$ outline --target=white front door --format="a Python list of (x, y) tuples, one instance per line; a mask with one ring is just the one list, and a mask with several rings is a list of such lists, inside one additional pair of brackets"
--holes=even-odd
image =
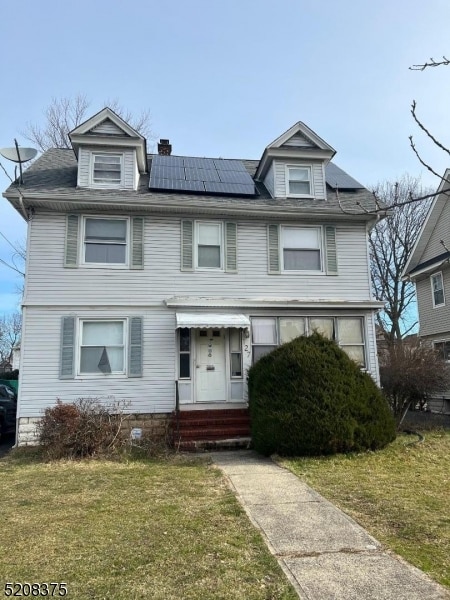
[(196, 387), (196, 402), (222, 402), (226, 401), (226, 376), (225, 343), (225, 329), (205, 329), (203, 330), (197, 330), (196, 339), (196, 363), (195, 367)]

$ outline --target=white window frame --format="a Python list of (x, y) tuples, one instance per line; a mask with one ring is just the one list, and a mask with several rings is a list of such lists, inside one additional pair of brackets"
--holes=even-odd
[[(107, 318), (87, 317), (79, 317), (77, 320), (76, 343), (76, 378), (81, 379), (96, 379), (105, 377), (112, 378), (120, 378), (127, 377), (128, 371), (128, 317)], [(81, 357), (83, 322), (100, 323), (112, 323), (123, 322), (123, 370), (119, 372), (103, 373), (81, 373)]]
[[(281, 259), (281, 269), (282, 273), (291, 274), (298, 274), (298, 273), (310, 275), (312, 276), (323, 275), (325, 271), (324, 266), (324, 235), (322, 226), (314, 226), (304, 225), (300, 226), (296, 225), (281, 225), (280, 238), (280, 247), (279, 252)], [(320, 270), (299, 270), (285, 269), (284, 264), (284, 231), (288, 229), (313, 229), (318, 231), (319, 241), (320, 265)]]
[[(125, 216), (112, 216), (104, 214), (106, 215), (83, 215), (81, 221), (81, 241), (79, 251), (80, 251), (79, 264), (86, 268), (100, 268), (123, 269), (129, 269), (130, 245), (130, 218)], [(124, 263), (113, 263), (87, 262), (85, 259), (85, 247), (86, 243), (85, 240), (86, 222), (88, 219), (117, 220), (126, 221), (125, 259)]]
[[(301, 198), (314, 198), (313, 171), (313, 166), (310, 164), (300, 164), (285, 164), (285, 179), (286, 193), (286, 197)], [(290, 169), (306, 169), (309, 173), (309, 180), (310, 194), (299, 194), (291, 193), (290, 188)]]
[[(110, 189), (114, 189), (124, 187), (124, 154), (119, 152), (97, 151), (92, 151), (90, 155), (90, 164), (89, 179), (90, 187), (97, 188)], [(95, 159), (99, 156), (112, 156), (120, 158), (120, 182), (111, 182), (110, 180), (98, 181), (94, 181)]]
[[(217, 221), (202, 220), (198, 221), (195, 221), (194, 234), (194, 259), (195, 271), (214, 272), (224, 272), (224, 225), (222, 221)], [(220, 267), (198, 267), (198, 257), (199, 235), (199, 226), (204, 224), (209, 225), (214, 225), (219, 227), (220, 245)]]
[[(430, 280), (432, 296), (433, 304), (433, 308), (442, 307), (440, 306), (445, 306), (445, 299), (444, 280), (443, 276), (442, 271), (438, 271), (440, 272), (435, 273), (430, 276)], [(434, 279), (439, 276), (440, 278), (442, 288), (443, 302), (438, 304), (436, 304), (435, 299), (435, 292), (433, 283)]]

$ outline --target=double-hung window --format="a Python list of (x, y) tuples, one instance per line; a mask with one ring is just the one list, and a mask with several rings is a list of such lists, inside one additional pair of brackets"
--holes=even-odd
[(307, 166), (292, 166), (286, 165), (286, 186), (287, 196), (302, 197), (309, 197), (313, 196), (311, 172), (311, 167)]
[(230, 358), (231, 378), (242, 378), (243, 374), (242, 361), (242, 333), (240, 329), (230, 329), (229, 341), (230, 349)]
[(123, 176), (123, 158), (121, 154), (97, 153), (92, 153), (92, 183), (95, 185), (113, 187), (118, 187), (122, 184)]
[(223, 242), (222, 223), (202, 222), (196, 222), (196, 245), (197, 253), (196, 266), (200, 269), (223, 269)]
[(84, 226), (83, 263), (91, 264), (126, 265), (127, 259), (128, 219), (102, 218), (84, 217)]
[(322, 231), (320, 227), (282, 227), (283, 271), (311, 271), (322, 272)]
[(441, 306), (445, 304), (445, 300), (443, 282), (442, 271), (432, 275), (430, 279), (431, 279), (431, 283), (433, 299), (433, 306), (436, 307)]
[(79, 354), (79, 367), (78, 371), (80, 375), (87, 374), (124, 374), (126, 362), (126, 346), (125, 342), (126, 338), (126, 319), (118, 320), (80, 320), (79, 324), (80, 330), (79, 341), (80, 339)]

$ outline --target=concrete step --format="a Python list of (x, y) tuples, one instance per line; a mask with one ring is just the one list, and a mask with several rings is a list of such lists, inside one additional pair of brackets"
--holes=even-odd
[(234, 438), (214, 440), (181, 441), (177, 444), (175, 444), (175, 449), (182, 451), (189, 452), (224, 450), (247, 449), (251, 446), (251, 438), (244, 436)]

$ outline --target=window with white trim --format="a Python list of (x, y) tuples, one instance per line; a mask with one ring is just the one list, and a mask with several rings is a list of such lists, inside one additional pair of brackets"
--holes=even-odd
[(104, 375), (113, 374), (124, 374), (126, 370), (126, 319), (108, 320), (87, 320), (80, 319), (79, 324), (79, 348), (78, 375), (91, 375), (103, 373)]
[(302, 166), (286, 165), (286, 190), (287, 196), (302, 197), (309, 197), (313, 196), (312, 177), (312, 171), (310, 166)]
[(322, 227), (299, 227), (283, 226), (281, 230), (282, 259), (284, 271), (311, 271), (322, 272)]
[(450, 340), (446, 340), (444, 341), (434, 342), (433, 344), (434, 348), (446, 362), (450, 362)]
[(190, 379), (190, 328), (181, 328), (179, 331), (179, 379)]
[(231, 375), (232, 378), (242, 378), (243, 374), (242, 363), (242, 331), (239, 329), (230, 329), (229, 332), (230, 363)]
[(222, 223), (212, 222), (196, 222), (196, 268), (201, 269), (223, 269), (223, 234)]
[(122, 218), (108, 218), (84, 217), (83, 224), (83, 252), (82, 263), (89, 264), (126, 265), (128, 262), (127, 249), (129, 234), (129, 220)]
[(436, 307), (440, 306), (445, 305), (445, 300), (442, 271), (432, 275), (431, 275), (430, 279), (431, 283), (433, 299), (433, 306)]
[(123, 182), (123, 154), (101, 153), (91, 153), (91, 184), (103, 187), (120, 187)]
[(252, 339), (252, 349), (253, 363), (279, 345), (290, 341), (302, 335), (310, 335), (315, 332), (319, 333), (325, 337), (333, 340), (356, 362), (363, 368), (367, 365), (364, 332), (364, 317), (300, 317), (257, 317), (251, 319)]

